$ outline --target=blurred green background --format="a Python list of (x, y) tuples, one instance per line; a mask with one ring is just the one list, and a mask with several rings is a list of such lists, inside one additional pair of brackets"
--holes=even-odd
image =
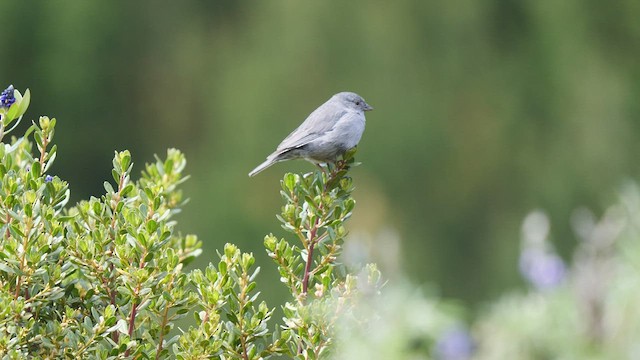
[(227, 241), (258, 255), (266, 299), (279, 300), (286, 294), (261, 244), (265, 233), (287, 236), (274, 216), (280, 211), (279, 180), (286, 171), (312, 171), (314, 167), (304, 162), (281, 163), (252, 179), (246, 174), (314, 109), (334, 93), (346, 90), (358, 92), (374, 107), (356, 158), (364, 164), (352, 172), (357, 188), (354, 195), (358, 203), (350, 226), (354, 247), (348, 250), (361, 258), (379, 262), (390, 279), (405, 273), (418, 284), (432, 284), (444, 295), (474, 306), (522, 284), (517, 270), (521, 221), (530, 209), (541, 208), (549, 212), (559, 252), (567, 258), (576, 243), (569, 224), (572, 210), (581, 205), (600, 211), (611, 202), (618, 184), (626, 177), (638, 178), (637, 155), (640, 149), (640, 3), (636, 0), (603, 1), (566, 0), (336, 1), (67, 1), (35, 2), (1, 1), (2, 43), (0, 57), (0, 87), (31, 88), (33, 99), (28, 119), (46, 115), (58, 118), (58, 158), (52, 172), (71, 183), (72, 201), (102, 194), (102, 181), (109, 180), (113, 150), (131, 149), (138, 172), (156, 154), (163, 155), (169, 146), (186, 152), (190, 178), (183, 190), (191, 200), (178, 218), (180, 231), (197, 234), (206, 245), (197, 267), (208, 263)]

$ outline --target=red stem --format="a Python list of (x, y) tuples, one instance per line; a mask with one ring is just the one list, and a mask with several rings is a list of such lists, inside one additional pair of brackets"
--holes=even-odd
[(302, 293), (306, 295), (307, 293), (308, 288), (309, 276), (311, 268), (311, 264), (313, 260), (313, 254), (315, 243), (315, 239), (313, 239), (314, 236), (315, 238), (315, 233), (317, 228), (314, 227), (313, 231), (312, 229), (312, 239), (309, 246), (307, 260), (305, 267), (303, 281), (303, 288)]
[(158, 346), (156, 351), (156, 355), (155, 359), (158, 360), (160, 356), (160, 354), (163, 348), (164, 330), (166, 326), (168, 314), (170, 307), (171, 306), (167, 305), (164, 312), (163, 317), (159, 339)]
[[(310, 231), (309, 242), (309, 246), (308, 250), (307, 261), (305, 267), (303, 279), (303, 287), (302, 292), (305, 296), (308, 291), (309, 278), (311, 270), (311, 266), (313, 259), (313, 253), (315, 245), (317, 242), (317, 236), (318, 226), (322, 209), (322, 202), (318, 207), (318, 217), (316, 217), (313, 227)], [(335, 169), (330, 172), (322, 192), (321, 199), (323, 199), (328, 189), (327, 185), (333, 178), (339, 170), (343, 168), (344, 164), (343, 162), (338, 162)]]
[[(305, 267), (303, 279), (303, 290), (302, 292), (305, 296), (307, 293), (309, 280), (309, 276), (311, 271), (311, 265), (313, 261), (313, 253), (315, 245), (317, 242), (317, 236), (318, 226), (320, 218), (319, 219), (320, 214), (319, 214), (322, 209), (322, 204), (320, 204), (318, 208), (318, 216), (315, 220), (312, 229), (310, 230), (309, 243), (308, 253), (307, 257), (307, 261)], [(326, 187), (323, 193), (326, 192)]]
[[(137, 312), (137, 307), (138, 305), (136, 300), (135, 299), (133, 303), (129, 321), (128, 333), (130, 341), (132, 337), (134, 329), (135, 319)], [(125, 350), (125, 357), (129, 357), (130, 353), (130, 349)], [(136, 297), (137, 295), (137, 288), (136, 290)]]

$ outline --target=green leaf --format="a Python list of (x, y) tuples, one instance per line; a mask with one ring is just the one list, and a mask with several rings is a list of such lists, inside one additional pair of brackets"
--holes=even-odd
[(15, 270), (8, 266), (6, 263), (0, 262), (0, 271), (11, 274), (15, 274)]
[(298, 183), (300, 178), (298, 174), (288, 173), (284, 175), (284, 183), (285, 187), (290, 191), (288, 192), (293, 192), (295, 188), (296, 183)]
[(230, 243), (226, 243), (224, 247), (224, 253), (227, 259), (232, 259), (238, 250), (238, 248), (234, 245)]
[(41, 162), (35, 161), (32, 163), (31, 170), (34, 178), (39, 178), (42, 174), (42, 167), (40, 163)]
[(250, 282), (246, 289), (246, 293), (249, 293), (254, 290), (257, 284), (255, 282), (251, 282), (251, 284)]
[(129, 151), (127, 149), (119, 154), (120, 155), (121, 163), (121, 168), (125, 173), (129, 168), (129, 167), (131, 164), (131, 155)]
[(84, 319), (83, 324), (85, 328), (88, 332), (91, 332), (93, 325), (89, 316), (85, 316)]
[(120, 175), (118, 171), (114, 168), (113, 170), (112, 168), (112, 176), (116, 184), (119, 184), (120, 182)]
[(16, 111), (16, 117), (22, 116), (26, 111), (27, 110), (30, 103), (30, 90), (27, 88), (20, 102), (19, 106)]
[[(9, 227), (10, 234), (15, 238), (24, 238), (25, 236), (17, 225), (13, 224), (12, 223)], [(15, 216), (14, 217), (15, 219)]]
[(189, 312), (189, 309), (187, 308), (181, 308), (176, 311), (176, 314), (180, 315), (185, 314)]
[(44, 172), (48, 171), (51, 166), (54, 162), (57, 156), (57, 147), (58, 146), (54, 145), (53, 146), (49, 152), (48, 153), (48, 159), (43, 170)]
[(34, 133), (34, 140), (36, 143), (39, 150), (40, 148), (43, 152), (44, 151), (43, 146), (42, 133), (40, 129), (36, 128), (37, 129)]
[(151, 219), (147, 222), (146, 226), (147, 230), (150, 234), (156, 231), (158, 227), (158, 223), (155, 221)]
[(271, 234), (264, 237), (264, 245), (266, 249), (273, 252), (274, 251), (277, 244), (277, 238)]
[(167, 174), (171, 174), (172, 172), (174, 163), (172, 159), (167, 159), (164, 164), (164, 172)]
[(18, 112), (19, 112), (20, 104), (21, 103), (23, 98), (19, 91), (16, 89), (14, 89), (14, 97), (16, 101), (9, 108), (9, 109), (6, 114), (6, 118), (10, 121), (15, 119), (19, 117)]
[(254, 264), (255, 260), (255, 259), (252, 255), (252, 254), (247, 253), (243, 253), (242, 256), (241, 261), (241, 265), (244, 271), (248, 271), (249, 268)]
[(121, 192), (121, 196), (126, 196), (130, 194), (133, 190), (135, 188), (134, 184), (129, 183), (123, 188)]
[(218, 268), (219, 272), (223, 275), (226, 275), (227, 273), (227, 263), (225, 261), (221, 260), (219, 263)]
[(107, 194), (112, 194), (116, 192), (114, 190), (112, 184), (106, 181), (103, 184), (103, 186)]
[[(236, 315), (237, 314), (231, 313), (233, 312), (228, 312), (226, 315), (230, 322), (234, 324), (238, 324), (238, 319)], [(232, 328), (232, 329), (236, 327), (234, 326), (230, 327)]]
[(17, 118), (18, 109), (19, 107), (19, 103), (13, 103), (9, 108), (9, 109), (6, 114), (7, 124), (7, 125), (13, 120)]

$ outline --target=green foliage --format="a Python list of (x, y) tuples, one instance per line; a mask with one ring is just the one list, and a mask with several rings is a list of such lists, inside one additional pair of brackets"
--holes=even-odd
[[(368, 265), (361, 276), (354, 276), (337, 263), (346, 232), (344, 223), (352, 213), (355, 203), (351, 196), (353, 185), (346, 172), (354, 163), (352, 151), (325, 171), (305, 175), (287, 174), (282, 182), (282, 194), (286, 201), (280, 218), (284, 228), (294, 234), (299, 246), (267, 235), (264, 244), (292, 295), (283, 308), (285, 317), (282, 325), (269, 325), (274, 309), (259, 299), (256, 279), (259, 273), (254, 256), (231, 244), (225, 245), (217, 264), (187, 272), (183, 268), (201, 253), (201, 242), (193, 235), (184, 236), (176, 232), (174, 217), (184, 203), (179, 185), (187, 179), (182, 173), (186, 164), (185, 156), (176, 149), (169, 149), (165, 158), (146, 165), (139, 180), (132, 180), (133, 163), (129, 151), (116, 152), (113, 161), (113, 182), (104, 182), (104, 195), (81, 201), (73, 207), (66, 207), (70, 195), (69, 186), (63, 179), (46, 174), (56, 157), (56, 147), (52, 143), (57, 119), (42, 117), (22, 136), (0, 145), (0, 231), (3, 237), (0, 247), (0, 355), (6, 358), (156, 358), (201, 359), (205, 358), (260, 359), (281, 355), (303, 359), (316, 359), (332, 353), (339, 318), (353, 310), (357, 300), (363, 296), (376, 296), (381, 285), (381, 275), (374, 265)], [(16, 90), (16, 103), (1, 110), (3, 129), (19, 122), (29, 102), (29, 91), (23, 97)], [(184, 331), (175, 330), (176, 321), (192, 314), (196, 324)]]
[(217, 267), (211, 264), (203, 271), (195, 270), (189, 274), (190, 280), (197, 290), (199, 311), (194, 314), (197, 325), (184, 334), (174, 348), (178, 359), (188, 359), (207, 358), (212, 356), (235, 359), (254, 359), (263, 358), (277, 352), (273, 345), (268, 344), (270, 332), (267, 323), (273, 312), (264, 302), (256, 303), (260, 293), (255, 291), (256, 285), (255, 279), (260, 269), (253, 267), (255, 260), (252, 254), (243, 253), (234, 245), (226, 244)]
[[(198, 299), (190, 293), (189, 280), (182, 268), (200, 253), (200, 242), (193, 236), (182, 236), (175, 233), (172, 218), (181, 204), (181, 194), (175, 187), (185, 179), (181, 174), (185, 164), (184, 156), (178, 150), (168, 150), (166, 159), (147, 165), (139, 182), (131, 181), (132, 161), (128, 151), (116, 152), (113, 162), (114, 185), (105, 181), (105, 195), (79, 202), (75, 207), (65, 208), (70, 194), (68, 184), (59, 178), (46, 174), (56, 156), (56, 147), (52, 143), (56, 120), (42, 117), (31, 126), (24, 137), (16, 138), (0, 146), (1, 164), (0, 213), (3, 237), (0, 247), (1, 308), (5, 310), (0, 318), (0, 353), (16, 358), (36, 356), (51, 357), (103, 358), (141, 355), (162, 357), (178, 338), (166, 339), (176, 319), (185, 316)], [(2, 124), (8, 126), (19, 121), (29, 101), (28, 91), (2, 115)], [(31, 153), (35, 144), (35, 156)]]
[[(283, 239), (279, 241), (271, 235), (266, 237), (264, 242), (270, 257), (277, 263), (282, 282), (285, 282), (299, 303), (303, 303), (307, 296), (309, 285), (316, 285), (321, 298), (324, 288), (329, 288), (335, 279), (332, 273), (333, 267), (341, 248), (346, 232), (343, 224), (351, 215), (356, 202), (349, 196), (353, 188), (352, 180), (344, 176), (354, 161), (352, 151), (334, 165), (329, 165), (328, 172), (316, 172), (301, 176), (289, 173), (283, 177), (281, 194), (287, 202), (278, 218), (281, 222), (283, 228), (296, 236), (301, 245), (292, 245)], [(313, 251), (320, 251), (320, 259), (314, 263)]]
[(286, 203), (278, 217), (283, 228), (294, 235), (299, 245), (292, 244), (283, 239), (279, 240), (272, 235), (265, 237), (264, 243), (269, 255), (277, 264), (281, 280), (288, 288), (294, 298), (282, 307), (285, 316), (281, 340), (286, 354), (302, 359), (316, 359), (330, 355), (333, 345), (338, 319), (351, 311), (359, 296), (365, 293), (377, 294), (381, 285), (380, 274), (374, 265), (368, 265), (366, 281), (359, 283), (354, 275), (350, 275), (337, 261), (346, 232), (344, 222), (351, 216), (355, 203), (351, 195), (353, 188), (352, 179), (346, 176), (350, 167), (354, 165), (355, 148), (346, 154), (334, 164), (329, 164), (326, 170), (302, 175), (287, 173), (281, 183), (281, 194)]

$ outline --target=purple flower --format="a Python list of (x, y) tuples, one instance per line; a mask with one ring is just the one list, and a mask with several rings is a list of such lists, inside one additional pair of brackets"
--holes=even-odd
[(0, 95), (0, 107), (9, 108), (15, 101), (14, 92), (14, 88), (11, 84), (8, 88), (3, 91)]
[(540, 290), (545, 290), (557, 287), (563, 280), (565, 276), (566, 270), (564, 262), (557, 254), (537, 249), (526, 249), (521, 253), (519, 266), (522, 275), (531, 285)]
[(46, 175), (45, 179), (44, 179), (47, 183), (52, 181), (53, 179), (54, 178), (50, 175)]
[(445, 332), (437, 341), (435, 348), (435, 358), (443, 360), (465, 360), (471, 358), (475, 347), (473, 340), (467, 330), (461, 327), (456, 327)]

